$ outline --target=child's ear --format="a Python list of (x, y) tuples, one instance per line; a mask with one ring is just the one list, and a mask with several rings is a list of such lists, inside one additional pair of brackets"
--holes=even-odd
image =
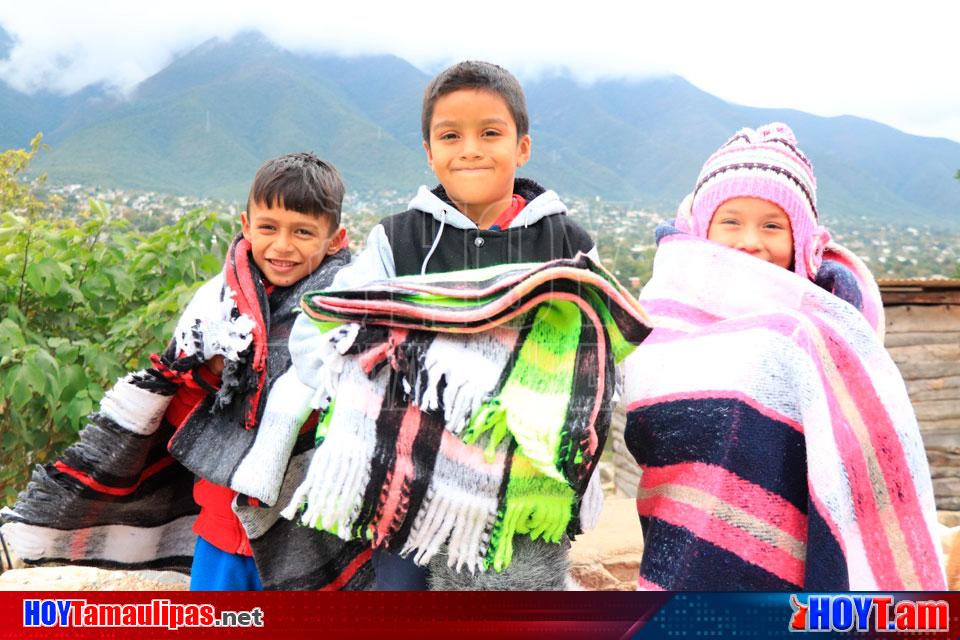
[(531, 147), (532, 141), (529, 134), (524, 134), (520, 139), (518, 143), (517, 163), (517, 167), (522, 167), (525, 163), (529, 161), (531, 153)]
[(331, 237), (327, 248), (326, 255), (333, 255), (345, 246), (346, 230), (344, 226), (339, 226), (338, 228)]
[(240, 216), (241, 218), (242, 234), (245, 239), (250, 240), (250, 225), (249, 216), (247, 212), (243, 211)]
[(423, 142), (423, 146), (426, 153), (428, 166), (433, 170), (433, 165), (432, 154), (430, 146), (429, 141), (425, 140)]

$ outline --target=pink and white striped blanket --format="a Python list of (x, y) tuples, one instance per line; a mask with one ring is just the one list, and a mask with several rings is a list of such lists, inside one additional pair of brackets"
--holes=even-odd
[(706, 240), (676, 233), (660, 240), (652, 277), (639, 298), (657, 327), (625, 362), (626, 443), (643, 470), (637, 501), (646, 543), (640, 577), (640, 588), (716, 590), (929, 590), (946, 588), (936, 537), (936, 517), (930, 474), (917, 423), (902, 378), (882, 343), (883, 317), (877, 287), (863, 264), (838, 246), (828, 250), (824, 264), (840, 288), (859, 293), (859, 310), (836, 294), (792, 272)]

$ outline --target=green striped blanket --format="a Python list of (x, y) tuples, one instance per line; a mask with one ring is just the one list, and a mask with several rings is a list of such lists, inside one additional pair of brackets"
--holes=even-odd
[(649, 333), (649, 321), (637, 302), (600, 266), (582, 254), (574, 259), (395, 279), (352, 290), (311, 293), (303, 298), (304, 315), (296, 322), (289, 346), (299, 378), (317, 390), (313, 405), (327, 410), (317, 432), (321, 441), (306, 478), (283, 515), (347, 539), (363, 539), (426, 564), (445, 544), (450, 566), (501, 570), (510, 563), (515, 535), (558, 542), (565, 532), (579, 532), (579, 504), (602, 450), (614, 401), (614, 363), (629, 354)]

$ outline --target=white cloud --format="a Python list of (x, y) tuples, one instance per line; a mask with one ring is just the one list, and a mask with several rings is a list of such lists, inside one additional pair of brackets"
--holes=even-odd
[(0, 63), (0, 78), (23, 90), (45, 87), (68, 93), (98, 81), (125, 90), (162, 68), (177, 54), (211, 37), (229, 38), (244, 29), (259, 29), (278, 44), (297, 51), (348, 54), (391, 53), (429, 70), (456, 59), (475, 57), (497, 61), (528, 78), (555, 67), (568, 67), (583, 79), (674, 72), (725, 100), (755, 106), (790, 107), (822, 115), (853, 114), (878, 120), (913, 133), (944, 136), (960, 141), (960, 94), (956, 81), (956, 25), (960, 23), (960, 3), (919, 0), (909, 3), (812, 0), (788, 3), (751, 1), (626, 3), (614, 0), (591, 0), (568, 10), (563, 3), (486, 0), (482, 3), (353, 1), (309, 4), (287, 0), (214, 2), (173, 0), (163, 3), (107, 0), (93, 3), (38, 0), (0, 4), (0, 24), (19, 41), (8, 60)]

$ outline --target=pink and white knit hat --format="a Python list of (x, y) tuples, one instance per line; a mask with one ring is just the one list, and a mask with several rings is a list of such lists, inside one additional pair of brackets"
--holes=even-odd
[(677, 218), (677, 227), (682, 231), (705, 238), (713, 215), (720, 205), (734, 197), (756, 197), (772, 202), (784, 210), (791, 222), (794, 244), (794, 271), (805, 278), (814, 279), (821, 262), (824, 248), (829, 240), (829, 234), (818, 222), (816, 199), (816, 181), (811, 163), (797, 146), (796, 136), (786, 124), (770, 123), (755, 130), (747, 128), (741, 129), (714, 153), (703, 166), (694, 191), (681, 205)]

